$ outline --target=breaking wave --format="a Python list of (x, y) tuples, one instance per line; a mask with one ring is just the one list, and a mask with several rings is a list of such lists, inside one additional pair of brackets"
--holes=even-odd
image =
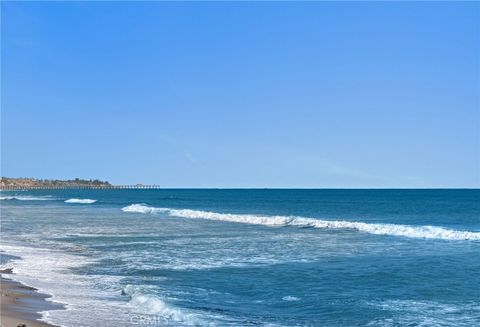
[(152, 213), (156, 211), (163, 211), (168, 209), (162, 209), (146, 206), (148, 205), (138, 204), (133, 204), (126, 207), (122, 208), (122, 211), (127, 212), (147, 213)]
[(9, 200), (28, 201), (41, 201), (50, 200), (54, 200), (56, 199), (50, 196), (25, 196), (13, 195), (11, 196), (0, 196), (0, 200)]
[(97, 200), (91, 199), (83, 199), (73, 198), (63, 201), (66, 203), (70, 203), (87, 204), (91, 204), (97, 202)]
[(189, 313), (183, 310), (181, 310), (168, 304), (157, 296), (149, 294), (138, 287), (132, 285), (128, 285), (124, 288), (122, 293), (130, 297), (129, 305), (131, 306), (134, 312), (150, 315), (156, 315), (156, 323), (163, 325), (170, 321), (179, 322), (188, 325), (197, 325), (199, 317), (196, 313)]
[(248, 224), (271, 226), (289, 226), (319, 228), (338, 229), (351, 229), (377, 235), (385, 235), (400, 236), (412, 238), (438, 239), (447, 240), (480, 240), (480, 232), (462, 231), (449, 229), (437, 226), (416, 226), (396, 224), (388, 224), (356, 222), (340, 220), (324, 220), (311, 218), (291, 216), (265, 216), (259, 215), (237, 214), (220, 213), (186, 209), (157, 208), (141, 204), (133, 204), (121, 209), (125, 212), (134, 212), (146, 214), (159, 213), (164, 213), (171, 216), (194, 219), (202, 219), (223, 221)]

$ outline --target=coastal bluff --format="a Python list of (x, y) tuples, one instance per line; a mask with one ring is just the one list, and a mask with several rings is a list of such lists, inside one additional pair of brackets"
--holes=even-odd
[(142, 184), (128, 185), (113, 185), (109, 182), (96, 179), (81, 179), (77, 178), (70, 180), (54, 180), (46, 179), (24, 178), (17, 178), (1, 177), (0, 184), (0, 190), (20, 190), (43, 189), (156, 189), (161, 188), (157, 185), (146, 185)]

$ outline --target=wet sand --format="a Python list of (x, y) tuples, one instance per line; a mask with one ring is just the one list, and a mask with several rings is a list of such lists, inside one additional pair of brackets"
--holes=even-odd
[(53, 327), (53, 325), (40, 321), (41, 315), (39, 312), (46, 310), (60, 309), (64, 308), (60, 305), (45, 300), (50, 296), (38, 292), (36, 289), (6, 278), (2, 275), (0, 278), (0, 327), (15, 327), (24, 325), (30, 327)]

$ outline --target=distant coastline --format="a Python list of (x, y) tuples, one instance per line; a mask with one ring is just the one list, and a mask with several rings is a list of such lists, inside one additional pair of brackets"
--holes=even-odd
[(77, 178), (69, 180), (52, 180), (46, 179), (24, 178), (17, 178), (1, 177), (0, 184), (0, 190), (22, 190), (45, 189), (156, 189), (161, 187), (157, 185), (146, 185), (142, 184), (128, 185), (113, 185), (109, 182), (96, 179), (81, 179)]

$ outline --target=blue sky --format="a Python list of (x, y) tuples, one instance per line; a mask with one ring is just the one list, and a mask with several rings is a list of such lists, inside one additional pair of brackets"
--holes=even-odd
[(2, 2), (1, 168), (3, 176), (51, 178), (100, 178), (116, 183), (154, 183), (172, 187), (480, 187), (480, 70), (479, 3), (390, 3), (386, 2), (338, 3), (183, 3)]

